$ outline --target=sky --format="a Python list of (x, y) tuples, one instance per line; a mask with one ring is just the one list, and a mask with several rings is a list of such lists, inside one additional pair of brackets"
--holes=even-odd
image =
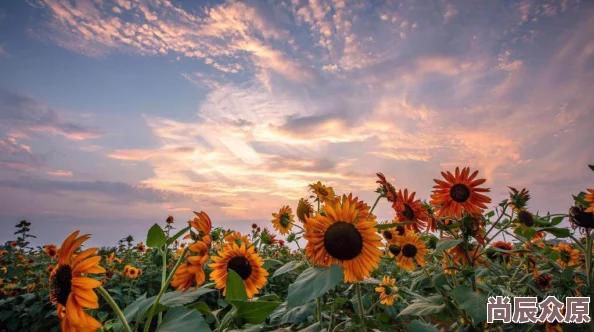
[[(321, 180), (340, 194), (350, 192), (372, 204), (376, 196), (375, 172), (383, 172), (397, 188), (407, 188), (426, 200), (441, 171), (468, 166), (486, 180), (494, 206), (508, 195), (508, 186), (530, 189), (532, 212), (565, 213), (573, 201), (571, 195), (594, 186), (594, 174), (586, 166), (594, 163), (594, 3), (589, 1), (490, 1), (458, 0), (374, 1), (319, 0), (223, 1), (123, 0), (28, 0), (0, 1), (0, 243), (12, 239), (13, 225), (24, 219), (31, 221), (36, 244), (59, 243), (75, 229), (92, 234), (91, 245), (113, 245), (128, 234), (144, 241), (148, 227), (173, 215), (179, 228), (192, 216), (192, 211), (207, 211), (215, 225), (247, 232), (253, 222), (271, 228), (271, 215), (287, 204), (295, 209), (299, 198), (309, 196), (307, 185)], [(391, 220), (394, 214), (385, 200), (376, 209), (379, 220)]]

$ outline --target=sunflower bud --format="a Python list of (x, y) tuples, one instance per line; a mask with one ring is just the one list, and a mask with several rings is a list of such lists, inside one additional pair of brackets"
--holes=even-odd
[(287, 236), (287, 241), (290, 243), (294, 241), (295, 241), (296, 235), (294, 233), (290, 233), (288, 237)]

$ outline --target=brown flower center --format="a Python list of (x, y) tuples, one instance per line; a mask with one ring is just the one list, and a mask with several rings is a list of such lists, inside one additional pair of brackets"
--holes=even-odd
[(319, 188), (318, 191), (321, 194), (319, 195), (326, 197), (324, 196), (328, 196), (328, 192), (327, 190), (323, 188)]
[(418, 249), (417, 251), (417, 247), (412, 244), (407, 244), (403, 246), (402, 251), (403, 256), (407, 257), (408, 258), (412, 258), (416, 256)]
[(450, 192), (450, 197), (455, 201), (459, 203), (461, 203), (466, 202), (469, 198), (471, 193), (469, 188), (466, 185), (459, 183), (451, 187)]
[(398, 246), (393, 244), (388, 247), (388, 248), (390, 252), (391, 253), (395, 256), (398, 256), (400, 254), (401, 250), (400, 246)]
[(363, 238), (355, 226), (347, 222), (339, 221), (330, 226), (326, 231), (324, 238), (324, 246), (326, 251), (333, 257), (340, 260), (350, 260), (355, 258), (362, 252), (363, 246)]
[(280, 224), (281, 224), (283, 228), (287, 228), (289, 226), (290, 222), (290, 217), (288, 213), (283, 213), (280, 217)]
[(404, 204), (404, 211), (401, 213), (409, 220), (415, 219), (414, 218), (415, 216), (414, 211), (408, 204)]
[(384, 230), (383, 233), (383, 237), (387, 240), (391, 240), (392, 238), (392, 233), (388, 230)]
[(60, 265), (54, 275), (50, 279), (50, 289), (51, 293), (50, 295), (52, 302), (56, 302), (64, 306), (66, 306), (67, 299), (71, 292), (72, 270), (69, 265)]
[(525, 210), (523, 210), (519, 212), (518, 216), (518, 220), (523, 224), (528, 227), (532, 227), (535, 223), (533, 216), (531, 213)]
[(228, 270), (230, 269), (234, 271), (244, 280), (248, 279), (251, 275), (252, 271), (252, 268), (249, 261), (244, 257), (240, 256), (238, 256), (233, 258), (228, 262), (227, 266)]
[(400, 234), (400, 236), (404, 235), (405, 231), (405, 228), (402, 226), (398, 226), (397, 225), (396, 230), (399, 236)]

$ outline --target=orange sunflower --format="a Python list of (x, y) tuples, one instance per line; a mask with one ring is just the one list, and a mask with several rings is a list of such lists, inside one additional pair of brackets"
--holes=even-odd
[(93, 289), (100, 286), (102, 282), (90, 278), (85, 275), (92, 274), (106, 273), (104, 269), (98, 265), (102, 257), (96, 255), (98, 248), (88, 248), (77, 255), (73, 254), (85, 241), (89, 239), (91, 235), (85, 235), (78, 237), (79, 231), (76, 231), (66, 238), (59, 251), (58, 258), (58, 263), (50, 278), (50, 301), (57, 306), (57, 313), (62, 321), (61, 325), (62, 331), (95, 331), (102, 326), (98, 321), (84, 311), (84, 308), (95, 309), (99, 307), (98, 298)]
[[(446, 250), (447, 255), (444, 253), (443, 258), (442, 266), (445, 274), (452, 274), (452, 270), (455, 272), (457, 265), (469, 265), (470, 263), (467, 257), (463, 245), (465, 244), (460, 244), (452, 248)], [(468, 250), (468, 255), (472, 261), (474, 259), (474, 266), (484, 263), (485, 260), (477, 245), (472, 244), (467, 244), (470, 246)]]
[(427, 249), (425, 244), (418, 235), (408, 230), (405, 235), (401, 237), (399, 245), (400, 245), (400, 251), (396, 259), (396, 264), (401, 268), (405, 270), (411, 271), (415, 269), (417, 265), (424, 266), (425, 264), (425, 256), (427, 253)]
[(323, 202), (327, 204), (332, 202), (336, 196), (332, 187), (328, 187), (324, 185), (319, 181), (316, 183), (310, 184), (309, 187), (314, 193), (315, 194), (318, 201)]
[(245, 243), (240, 246), (234, 243), (231, 247), (227, 247), (218, 252), (218, 256), (212, 256), (213, 263), (208, 265), (213, 270), (210, 275), (210, 280), (215, 281), (215, 288), (219, 289), (223, 289), (223, 296), (226, 296), (226, 285), (228, 270), (234, 270), (243, 280), (248, 298), (252, 298), (256, 294), (266, 285), (268, 273), (263, 267), (263, 260), (255, 251), (255, 247), (246, 248)]
[(239, 232), (235, 231), (224, 237), (224, 241), (227, 243), (223, 245), (226, 246), (230, 246), (234, 243), (238, 245), (239, 247), (241, 244), (245, 244), (248, 248), (251, 244), (251, 240), (250, 242), (248, 235), (243, 235)]
[(308, 218), (306, 223), (310, 224), (304, 236), (308, 242), (305, 249), (307, 257), (316, 265), (327, 266), (338, 264), (344, 268), (344, 282), (351, 282), (360, 281), (370, 276), (371, 271), (377, 267), (380, 260), (382, 243), (376, 227), (376, 218), (373, 214), (369, 214), (369, 207), (355, 197), (343, 195), (341, 200), (325, 206), (325, 215), (319, 215), (313, 218)]
[[(508, 261), (512, 254), (511, 253), (503, 252), (502, 252), (492, 249), (487, 251), (487, 257), (492, 260), (495, 260)], [(503, 250), (510, 251), (514, 250), (514, 247), (512, 243), (501, 241), (497, 241), (492, 244), (493, 249), (494, 248), (495, 248)]]
[[(201, 211), (202, 212), (193, 212), (197, 216), (191, 221), (189, 221), (190, 226), (194, 228), (198, 232), (199, 240), (204, 241), (208, 245), (210, 245), (212, 241), (210, 235), (212, 228), (212, 222), (209, 216), (205, 212)], [(184, 239), (190, 238), (190, 235), (185, 235)]]
[[(203, 266), (208, 260), (209, 256), (205, 254), (201, 255), (192, 256), (188, 257), (185, 263), (178, 268), (175, 273), (172, 281), (170, 286), (177, 288), (178, 291), (187, 291), (193, 284), (197, 288), (205, 282), (206, 278), (204, 271)], [(203, 243), (202, 240), (198, 242)]]
[(288, 205), (281, 208), (278, 213), (272, 213), (273, 218), (272, 223), (274, 228), (282, 235), (286, 235), (291, 231), (294, 221), (294, 217), (291, 209)]
[(410, 197), (406, 188), (403, 194), (402, 190), (398, 190), (397, 200), (392, 206), (396, 212), (399, 220), (402, 222), (412, 222), (412, 224), (407, 224), (405, 228), (414, 230), (414, 232), (422, 232), (427, 226), (427, 217), (426, 212), (422, 205), (420, 200), (414, 200), (416, 192), (411, 192)]
[(397, 201), (397, 196), (396, 191), (394, 186), (386, 180), (385, 176), (381, 173), (376, 173), (377, 177), (378, 175), (379, 180), (375, 181), (380, 185), (379, 189), (381, 194), (385, 196), (389, 202), (394, 203)]
[(43, 252), (48, 255), (48, 256), (53, 258), (56, 257), (57, 253), (58, 250), (56, 245), (54, 244), (49, 244), (44, 246)]
[(559, 257), (556, 262), (563, 267), (578, 265), (580, 264), (579, 258), (580, 252), (578, 249), (574, 249), (570, 244), (564, 243), (560, 243), (555, 247), (552, 248), (559, 253)]
[(473, 215), (480, 215), (483, 209), (488, 207), (484, 204), (492, 202), (490, 198), (481, 193), (490, 192), (490, 189), (477, 187), (487, 181), (484, 179), (475, 179), (478, 174), (478, 170), (470, 174), (470, 168), (466, 167), (461, 171), (457, 166), (455, 173), (447, 172), (440, 172), (445, 180), (433, 179), (438, 184), (433, 187), (435, 189), (431, 198), (431, 204), (438, 207), (437, 216), (442, 217), (446, 216), (460, 218), (463, 211)]

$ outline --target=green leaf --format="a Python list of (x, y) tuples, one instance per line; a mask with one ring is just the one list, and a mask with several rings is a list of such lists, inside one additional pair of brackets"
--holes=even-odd
[(310, 267), (300, 274), (297, 279), (293, 284), (289, 285), (287, 299), (289, 309), (290, 308), (306, 303), (322, 295), (343, 281), (343, 269), (338, 265), (333, 265), (330, 267)]
[(302, 265), (304, 263), (301, 261), (290, 261), (275, 271), (272, 277), (273, 278), (274, 278), (280, 275), (287, 273), (296, 269)]
[(316, 332), (321, 331), (322, 326), (321, 325), (319, 322), (316, 323), (308, 326), (303, 329), (299, 330), (298, 332)]
[(153, 248), (159, 247), (163, 246), (166, 242), (166, 237), (162, 229), (158, 224), (155, 224), (149, 229), (148, 233), (146, 243), (147, 246)]
[(482, 293), (474, 292), (470, 287), (466, 286), (460, 286), (452, 291), (450, 294), (452, 298), (456, 301), (461, 308), (467, 311), (473, 320), (475, 325), (487, 319), (487, 304), (488, 298), (486, 293)]
[(398, 223), (380, 224), (376, 225), (376, 227), (378, 230), (382, 230), (392, 228), (394, 228), (398, 226), (401, 226), (409, 224), (415, 224), (415, 222), (398, 222)]
[(555, 226), (562, 222), (564, 218), (564, 216), (559, 216), (554, 218), (553, 218), (550, 225)]
[(190, 226), (187, 226), (179, 231), (174, 235), (168, 239), (167, 238), (166, 244), (169, 245), (171, 244), (180, 237), (190, 230)]
[[(207, 293), (214, 292), (216, 289), (201, 288), (192, 291), (184, 292), (179, 292), (175, 291), (166, 293), (161, 297), (160, 304), (161, 304), (171, 307), (183, 306), (190, 303), (194, 302), (198, 297)], [(148, 300), (156, 300), (156, 297), (152, 297)]]
[(227, 275), (226, 288), (226, 295), (225, 299), (229, 302), (232, 300), (240, 300), (245, 301), (248, 299), (244, 283), (240, 276), (233, 270), (229, 270)]
[(570, 230), (566, 228), (548, 227), (545, 227), (541, 228), (533, 228), (537, 231), (545, 231), (553, 235), (558, 238), (566, 238), (570, 236), (571, 234)]
[[(270, 325), (272, 326), (283, 325), (289, 323), (298, 323), (307, 320), (307, 317), (312, 314), (316, 306), (315, 302), (312, 301), (299, 306), (292, 308), (287, 308), (287, 302), (282, 303), (270, 316)], [(342, 298), (344, 300), (343, 305), (346, 299)]]
[(272, 259), (267, 259), (265, 260), (264, 261), (263, 268), (267, 270), (269, 270), (275, 266), (284, 264), (280, 261)]
[(439, 330), (435, 327), (432, 325), (424, 323), (418, 320), (412, 320), (409, 324), (407, 328), (407, 331), (412, 332), (438, 332)]
[(463, 240), (459, 239), (455, 239), (441, 238), (436, 245), (435, 252), (440, 252), (454, 247), (463, 242)]
[(282, 303), (277, 301), (252, 301), (248, 302), (239, 300), (228, 300), (236, 309), (236, 313), (235, 317), (244, 319), (248, 322), (252, 324), (260, 324), (264, 322), (270, 313), (271, 313)]
[(435, 295), (429, 297), (420, 299), (415, 301), (408, 306), (400, 312), (399, 316), (406, 315), (421, 316), (439, 313), (444, 310), (446, 306), (441, 295)]
[(204, 320), (201, 314), (196, 310), (192, 310), (181, 307), (176, 307), (167, 311), (164, 317), (162, 323), (157, 330), (157, 332), (183, 332), (206, 331), (211, 331), (208, 325)]

